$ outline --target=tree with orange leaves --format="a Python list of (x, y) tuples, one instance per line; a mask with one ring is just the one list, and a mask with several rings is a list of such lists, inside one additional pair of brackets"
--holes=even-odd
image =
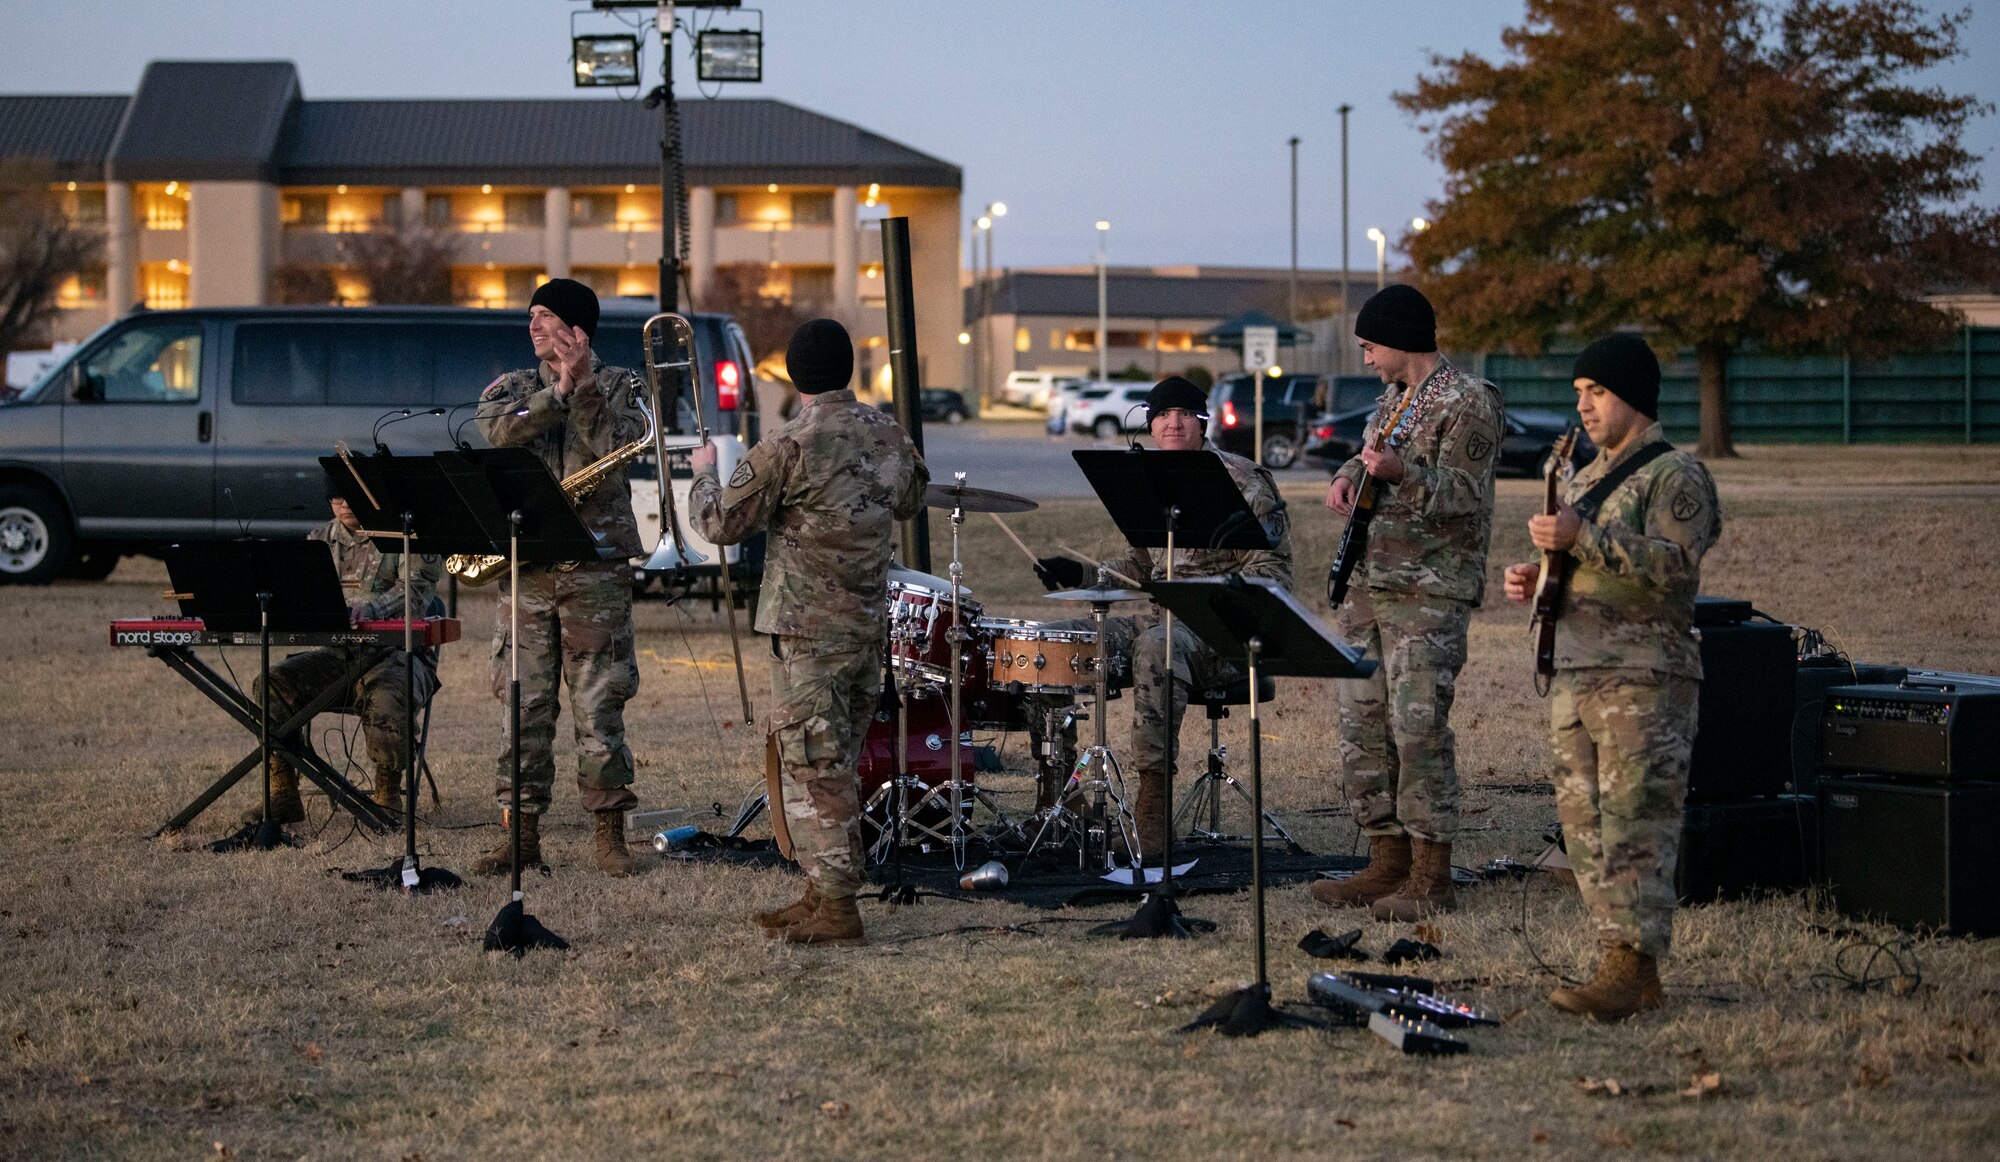
[(1404, 239), (1420, 279), (1459, 345), (1538, 350), (1561, 329), (1591, 335), (1633, 325), (1697, 352), (1701, 402), (1700, 455), (1732, 456), (1726, 374), (1729, 356), (1748, 343), (1781, 353), (1834, 349), (1869, 358), (1940, 341), (1959, 321), (1922, 296), (2000, 278), (2000, 214), (1968, 201), (1979, 190), (1977, 159), (1960, 144), (1968, 120), (1988, 110), (1973, 98), (1922, 85), (1915, 73), (1960, 55), (1959, 31), (1970, 12), (1934, 17), (1907, 0), (1527, 0), (1525, 23), (1505, 31), (1506, 60), (1432, 57), (1433, 71), (1395, 99), (1421, 122), (1449, 176), (1429, 229)]

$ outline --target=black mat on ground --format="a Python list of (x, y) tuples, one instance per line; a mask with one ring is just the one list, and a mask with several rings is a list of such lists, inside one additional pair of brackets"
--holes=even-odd
[[(1008, 868), (1009, 882), (1004, 888), (974, 892), (959, 888), (960, 871), (947, 851), (905, 851), (903, 862), (904, 881), (923, 894), (956, 899), (993, 899), (1045, 908), (1080, 907), (1115, 904), (1130, 906), (1137, 896), (1134, 888), (1111, 883), (1075, 867), (1075, 852), (1038, 852), (1029, 860), (1016, 851), (993, 851), (978, 842), (968, 848), (964, 871), (970, 871), (991, 859), (999, 859)], [(1176, 864), (1197, 860), (1195, 867), (1174, 881), (1180, 895), (1247, 892), (1251, 885), (1251, 854), (1247, 844), (1181, 840), (1174, 845)], [(730, 839), (703, 833), (665, 858), (695, 862), (716, 862), (759, 867), (791, 867), (771, 840)], [(1263, 865), (1267, 888), (1308, 882), (1324, 871), (1354, 871), (1366, 865), (1366, 856), (1292, 854), (1267, 846)], [(892, 868), (870, 866), (865, 896), (892, 882)]]

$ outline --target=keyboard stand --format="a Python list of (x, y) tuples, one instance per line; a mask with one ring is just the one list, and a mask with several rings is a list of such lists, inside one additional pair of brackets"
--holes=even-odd
[[(350, 666), (289, 718), (272, 726), (270, 749), (292, 763), (295, 769), (322, 789), (335, 804), (377, 835), (391, 832), (398, 823), (315, 752), (299, 733), (307, 728), (312, 718), (340, 701), (359, 678), (391, 652), (387, 647), (359, 647)], [(259, 704), (184, 646), (152, 645), (146, 650), (219, 706), (253, 736), (259, 735)], [(211, 786), (153, 833), (152, 838), (180, 831), (244, 777), (259, 769), (262, 747), (255, 747)]]

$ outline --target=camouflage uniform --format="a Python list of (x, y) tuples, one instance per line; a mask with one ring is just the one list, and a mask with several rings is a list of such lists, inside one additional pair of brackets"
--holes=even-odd
[[(1224, 659), (1179, 621), (1174, 624), (1172, 686), (1168, 681), (1165, 622), (1154, 612), (1142, 617), (1107, 617), (1105, 628), (1106, 657), (1114, 675), (1129, 672), (1134, 690), (1134, 717), (1127, 762), (1135, 772), (1162, 775), (1167, 770), (1165, 731), (1179, 729), (1193, 685), (1212, 688), (1243, 676), (1233, 659)], [(1269, 472), (1249, 459), (1205, 445), (1219, 457), (1273, 545), (1270, 550), (1223, 550), (1175, 548), (1173, 576), (1177, 580), (1231, 575), (1268, 578), (1290, 589), (1293, 580), (1288, 511)], [(1140, 581), (1166, 580), (1166, 554), (1140, 548), (1108, 563), (1112, 569)], [(1040, 754), (1045, 706), (1068, 698), (1037, 694), (1026, 701), (1030, 730)], [(1067, 776), (1074, 740), (1074, 725), (1066, 731), (1062, 751), (1051, 760), (1052, 774)], [(1048, 622), (1048, 630), (1095, 629), (1094, 618)]]
[[(523, 812), (538, 815), (548, 808), (555, 772), (553, 746), (561, 682), (568, 684), (578, 752), (578, 788), (583, 809), (594, 813), (629, 810), (635, 805), (633, 759), (624, 737), (623, 708), (639, 686), (631, 609), (632, 585), (629, 558), (641, 552), (626, 471), (610, 473), (574, 507), (585, 526), (614, 552), (612, 558), (567, 569), (521, 566), (521, 803)], [(605, 365), (592, 354), (591, 382), (579, 383), (566, 401), (556, 395), (557, 373), (551, 364), (506, 374), (484, 389), (478, 414), (480, 433), (495, 447), (526, 446), (561, 480), (641, 436), (645, 421), (630, 399), (639, 379), (629, 370)], [(491, 681), (507, 724), (510, 681), (509, 580), (500, 581)], [(512, 750), (504, 744), (496, 760), (495, 800), (504, 808), (511, 800)]]
[(850, 899), (861, 883), (862, 853), (856, 764), (866, 727), (879, 695), (887, 628), (887, 572), (896, 522), (919, 515), (929, 475), (907, 435), (890, 418), (843, 389), (811, 396), (797, 416), (749, 450), (724, 487), (712, 467), (697, 473), (690, 491), (690, 518), (697, 530), (718, 545), (738, 543), (759, 528), (768, 528), (767, 553), (755, 629), (773, 636), (778, 662), (768, 729), (776, 738), (783, 801), (771, 808), (783, 811), (796, 858), (826, 900)]
[[(1572, 571), (1557, 623), (1551, 718), (1555, 790), (1568, 856), (1601, 945), (1631, 947), (1657, 959), (1668, 951), (1675, 900), (1674, 878), (1702, 671), (1691, 619), (1702, 557), (1721, 534), (1720, 510), (1712, 481), (1703, 465), (1688, 453), (1672, 450), (1639, 469), (1607, 497), (1594, 521), (1583, 523), (1569, 555)], [(1573, 477), (1564, 498), (1573, 504), (1614, 466), (1601, 456)], [(1634, 439), (1624, 456), (1663, 437), (1655, 423)]]
[[(360, 719), (367, 754), (377, 773), (393, 774), (405, 767), (406, 673), (419, 710), (427, 704), (439, 684), (434, 661), (423, 650), (412, 674), (409, 655), (398, 647), (356, 679), (348, 698), (334, 707), (353, 711)], [(310, 539), (328, 543), (350, 607), (363, 620), (400, 619), (403, 613), (402, 553), (381, 553), (370, 540), (333, 520), (310, 534)], [(286, 718), (333, 682), (357, 659), (358, 650), (348, 647), (328, 647), (290, 655), (270, 668), (273, 722)], [(410, 579), (411, 603), (419, 618), (433, 613), (436, 589), (443, 572), (442, 557), (422, 554)], [(253, 682), (253, 698), (261, 698), (262, 678)]]
[[(1419, 387), (1385, 391), (1363, 438), (1367, 442), (1400, 406), (1407, 390), (1422, 393), (1394, 446), (1406, 464), (1403, 480), (1379, 486), (1368, 548), (1335, 624), (1342, 637), (1380, 662), (1372, 677), (1337, 682), (1344, 791), (1361, 831), (1369, 837), (1411, 835), (1434, 843), (1451, 844), (1456, 834), (1458, 789), (1454, 737), (1448, 723), (1458, 673), (1465, 660), (1469, 615), (1483, 595), (1492, 519), (1494, 470), (1504, 421), (1501, 402), (1495, 385), (1462, 372), (1441, 356), (1434, 372)], [(1364, 472), (1358, 455), (1337, 473), (1358, 485)]]

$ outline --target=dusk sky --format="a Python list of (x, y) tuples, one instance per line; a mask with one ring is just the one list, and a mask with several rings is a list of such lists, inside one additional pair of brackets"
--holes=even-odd
[[(947, 0), (763, 0), (765, 83), (728, 86), (723, 95), (773, 97), (844, 119), (963, 167), (966, 218), (996, 199), (1009, 208), (995, 235), (999, 266), (1091, 263), (1097, 219), (1109, 219), (1111, 262), (1285, 265), (1289, 255), (1287, 137), (1300, 136), (1300, 262), (1310, 268), (1337, 265), (1339, 253), (1338, 105), (1350, 103), (1351, 262), (1372, 267), (1371, 225), (1397, 236), (1440, 190), (1440, 174), (1416, 125), (1390, 101), (1425, 68), (1430, 54), (1498, 53), (1501, 28), (1520, 19), (1521, 5), (1505, 0), (1279, 0), (1197, 4), (1171, 0), (1003, 0), (979, 4)], [(131, 93), (150, 59), (288, 59), (297, 63), (306, 97), (570, 97), (609, 100), (608, 91), (571, 89), (567, 59), (573, 14), (578, 31), (613, 31), (614, 19), (573, 0), (202, 0), (67, 0), (55, 5), (0, 0), (0, 91)], [(1932, 78), (1949, 90), (2000, 99), (2000, 0), (1975, 4), (1962, 59)], [(1982, 203), (2000, 202), (2000, 116), (1978, 119), (1967, 143), (1985, 158)], [(684, 19), (732, 28), (755, 24), (748, 9), (734, 14), (683, 10)], [(700, 100), (683, 38), (675, 68), (683, 100)], [(645, 66), (657, 70), (656, 43)]]

